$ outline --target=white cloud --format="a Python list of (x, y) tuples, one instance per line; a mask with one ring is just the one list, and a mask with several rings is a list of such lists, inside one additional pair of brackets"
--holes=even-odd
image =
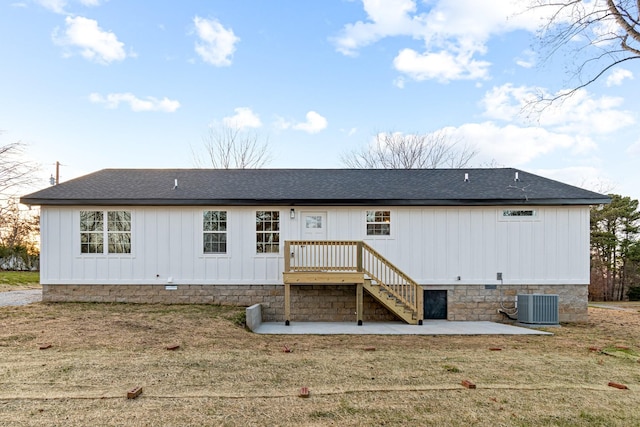
[(633, 73), (630, 70), (622, 68), (617, 68), (607, 77), (606, 82), (607, 87), (615, 86), (619, 86), (623, 84), (624, 79), (633, 79), (634, 77)]
[[(538, 118), (538, 125), (559, 132), (584, 136), (597, 134), (601, 135), (609, 134), (635, 123), (635, 119), (632, 113), (620, 108), (624, 102), (623, 98), (605, 96), (595, 97), (586, 90), (577, 90), (573, 95), (566, 98), (561, 102), (553, 103), (541, 112)], [(491, 88), (485, 95), (481, 103), (485, 110), (483, 115), (488, 118), (525, 124), (527, 121), (523, 114), (539, 93), (548, 97), (555, 96), (546, 92), (544, 88), (521, 86), (517, 87), (509, 84)]]
[(499, 126), (492, 121), (478, 123), (471, 123), (456, 127), (451, 127), (442, 129), (454, 140), (463, 141), (472, 145), (479, 152), (474, 161), (481, 164), (485, 164), (494, 161), (498, 163), (513, 166), (521, 166), (539, 157), (561, 149), (570, 149), (578, 145), (576, 138), (568, 135), (552, 132), (540, 127), (521, 127), (514, 125)]
[(400, 89), (404, 89), (405, 85), (405, 79), (401, 76), (393, 80), (392, 84)]
[(489, 1), (465, 0), (435, 0), (420, 2), (419, 7), (416, 0), (362, 0), (364, 10), (367, 15), (367, 20), (346, 24), (336, 37), (332, 38), (337, 50), (346, 55), (355, 56), (360, 49), (387, 37), (405, 36), (421, 42), (424, 47), (423, 53), (408, 47), (401, 50), (394, 60), (394, 65), (398, 71), (416, 80), (434, 79), (445, 82), (450, 80), (467, 79), (486, 79), (491, 63), (477, 59), (486, 53), (488, 40), (493, 36), (519, 29), (534, 31), (539, 25), (541, 13), (550, 13), (551, 11), (543, 8), (525, 13), (523, 2), (516, 0), (495, 0)]
[(66, 13), (64, 9), (67, 4), (67, 0), (37, 0), (37, 3), (41, 5), (43, 7), (56, 13), (60, 13), (61, 14)]
[(408, 14), (416, 12), (415, 0), (363, 0), (364, 9), (368, 16), (369, 22), (359, 21), (353, 24), (346, 24), (339, 36), (333, 38), (337, 50), (346, 55), (355, 55), (358, 49), (389, 36), (409, 35), (419, 32), (421, 25), (418, 17), (412, 17)]
[(528, 68), (526, 69), (532, 68), (535, 64), (536, 63), (535, 56), (535, 52), (534, 52), (530, 50), (526, 50), (522, 53), (521, 57), (516, 58), (515, 61), (517, 65), (523, 68)]
[(199, 40), (195, 44), (195, 51), (201, 57), (203, 61), (218, 67), (227, 66), (231, 66), (231, 58), (236, 49), (236, 45), (240, 40), (234, 33), (232, 29), (226, 29), (215, 19), (207, 19), (196, 16), (193, 20)]
[(311, 134), (320, 132), (326, 128), (328, 124), (327, 119), (314, 111), (309, 111), (306, 115), (306, 122), (300, 123), (293, 125), (293, 129), (304, 131)]
[(250, 108), (246, 107), (239, 107), (234, 109), (235, 115), (223, 118), (223, 123), (227, 126), (234, 128), (240, 129), (249, 128), (258, 128), (262, 126), (262, 123), (258, 115), (253, 112)]
[(91, 61), (106, 65), (114, 61), (122, 61), (128, 56), (124, 49), (124, 43), (120, 42), (114, 32), (106, 31), (99, 27), (98, 22), (94, 20), (78, 16), (79, 17), (66, 17), (65, 20), (66, 27), (62, 35), (58, 35), (58, 29), (54, 30), (53, 39), (55, 43), (69, 49), (79, 48), (81, 56)]
[[(55, 13), (63, 14), (67, 14), (67, 11), (64, 9), (68, 6), (69, 2), (68, 0), (36, 0), (36, 3), (40, 4), (43, 7)], [(94, 7), (98, 6), (106, 0), (75, 0), (84, 6), (90, 7)]]
[(279, 118), (274, 125), (280, 129), (292, 129), (304, 131), (311, 134), (319, 132), (323, 130), (328, 126), (328, 122), (326, 118), (314, 111), (309, 111), (306, 115), (306, 122), (294, 123), (287, 121), (283, 118)]
[[(536, 122), (532, 123), (524, 116), (523, 112), (531, 101), (535, 100), (538, 94), (551, 95), (541, 88), (505, 84), (488, 90), (480, 104), (484, 110), (483, 115), (491, 120), (478, 123), (470, 123), (444, 129), (451, 138), (472, 144), (478, 153), (473, 163), (480, 164), (494, 163), (521, 167), (541, 158), (557, 161), (563, 158), (586, 162), (587, 166), (581, 165), (585, 174), (597, 159), (586, 157), (599, 155), (597, 142), (606, 140), (616, 132), (635, 123), (634, 115), (630, 112), (622, 109), (622, 98), (594, 95), (585, 90), (581, 90), (561, 102), (550, 105), (538, 116)], [(640, 140), (636, 145), (629, 148), (627, 153), (632, 154), (637, 150), (640, 154)], [(577, 184), (581, 183), (561, 177), (563, 181), (568, 181)]]
[(147, 112), (151, 111), (168, 112), (174, 112), (180, 107), (180, 103), (175, 100), (171, 100), (167, 98), (158, 99), (153, 97), (146, 97), (145, 99), (141, 99), (130, 93), (111, 93), (106, 96), (96, 93), (89, 94), (89, 99), (92, 103), (105, 104), (106, 108), (115, 109), (119, 107), (120, 103), (128, 103), (132, 111), (137, 112)]
[(435, 79), (443, 82), (447, 82), (451, 80), (470, 79), (482, 79), (487, 78), (490, 63), (485, 61), (477, 61), (472, 59), (469, 52), (461, 52), (455, 55), (448, 51), (432, 52), (421, 54), (411, 49), (403, 49), (396, 57), (393, 62), (395, 69), (407, 75), (417, 81), (421, 81), (429, 79)]

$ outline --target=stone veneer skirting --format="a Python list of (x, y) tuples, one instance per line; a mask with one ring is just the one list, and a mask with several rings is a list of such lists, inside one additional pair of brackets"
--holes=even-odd
[(586, 323), (588, 319), (588, 284), (583, 285), (498, 285), (494, 286), (476, 285), (422, 286), (424, 289), (447, 290), (447, 320), (464, 321), (502, 321), (507, 318), (497, 311), (501, 306), (500, 301), (509, 312), (514, 308), (516, 294), (557, 294), (559, 303), (559, 322), (575, 322)]
[[(261, 303), (263, 321), (284, 321), (284, 285), (174, 285), (176, 290), (167, 290), (164, 285), (43, 285), (43, 302), (97, 302), (211, 304), (246, 306)], [(447, 290), (447, 320), (486, 321), (505, 321), (506, 317), (498, 313), (501, 299), (505, 308), (513, 308), (516, 293), (559, 294), (559, 312), (561, 322), (587, 322), (588, 285), (499, 285), (495, 287), (480, 285), (448, 285), (444, 286), (424, 286), (424, 289)], [(356, 321), (356, 287), (352, 285), (291, 285), (291, 321)], [(365, 292), (364, 299), (364, 321), (386, 321), (395, 319), (394, 315)]]

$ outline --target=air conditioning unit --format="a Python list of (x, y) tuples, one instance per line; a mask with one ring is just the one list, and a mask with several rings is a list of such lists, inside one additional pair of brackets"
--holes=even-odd
[(518, 320), (520, 323), (546, 325), (557, 325), (559, 322), (559, 314), (558, 295), (546, 294), (517, 294)]

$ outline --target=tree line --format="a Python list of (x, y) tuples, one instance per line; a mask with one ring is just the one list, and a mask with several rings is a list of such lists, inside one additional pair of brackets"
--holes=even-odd
[(0, 145), (0, 270), (30, 270), (39, 268), (39, 249), (37, 240), (39, 229), (39, 216), (37, 212), (27, 209), (19, 204), (18, 199), (21, 192), (35, 182), (35, 173), (38, 169), (36, 165), (28, 159), (24, 152), (26, 146), (19, 142)]
[(640, 213), (638, 209), (638, 200), (611, 193), (611, 203), (607, 205), (592, 206), (590, 210), (591, 264), (591, 276), (589, 294), (590, 300), (607, 301), (616, 301), (628, 299), (640, 300)]

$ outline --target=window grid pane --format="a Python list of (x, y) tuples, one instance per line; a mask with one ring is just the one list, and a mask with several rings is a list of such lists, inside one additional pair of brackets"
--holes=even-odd
[(104, 240), (103, 231), (104, 224), (102, 211), (80, 211), (80, 225), (81, 253), (103, 253), (104, 249), (103, 238)]
[(279, 211), (256, 211), (256, 249), (257, 253), (279, 253)]
[(108, 253), (131, 253), (131, 211), (109, 211), (107, 214), (108, 221), (107, 225), (108, 243)]
[(227, 211), (204, 211), (203, 216), (203, 253), (207, 254), (226, 253), (227, 251), (227, 240), (226, 236), (227, 226)]
[(103, 240), (103, 233), (81, 233), (81, 253), (103, 253), (104, 249)]
[(366, 234), (372, 236), (390, 236), (390, 211), (366, 211)]

